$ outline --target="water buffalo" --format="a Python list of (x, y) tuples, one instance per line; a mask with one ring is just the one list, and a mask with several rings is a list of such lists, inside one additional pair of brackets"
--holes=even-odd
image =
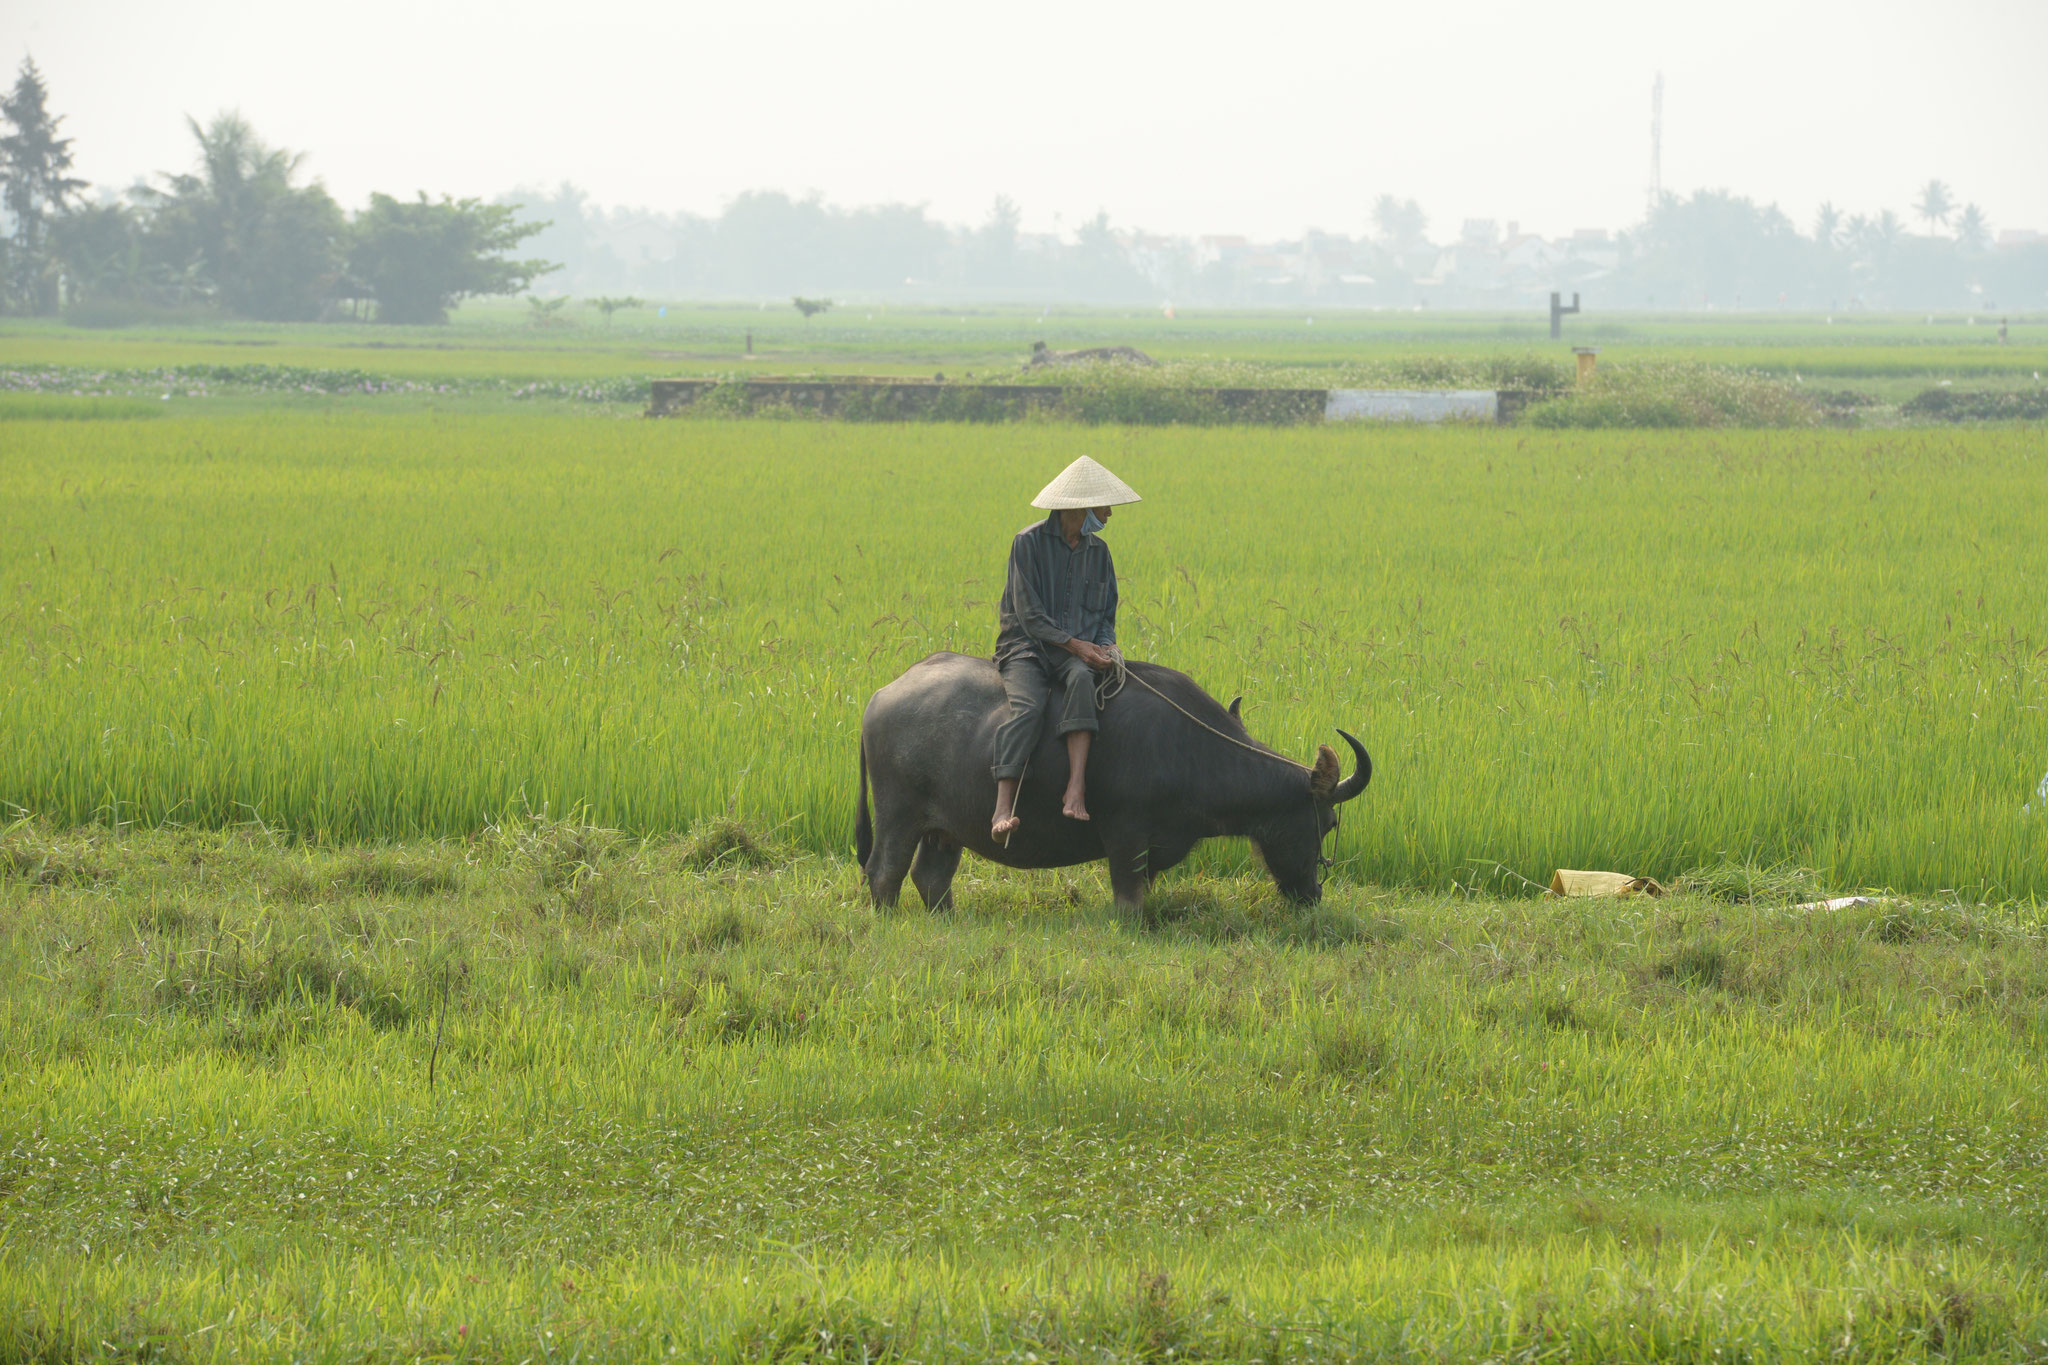
[(1062, 817), (1059, 800), (1068, 775), (1064, 744), (1048, 730), (1035, 753), (1016, 806), (1024, 822), (1003, 847), (990, 837), (996, 785), (990, 771), (994, 732), (1008, 712), (999, 672), (989, 659), (944, 652), (930, 655), (873, 695), (863, 716), (856, 846), (876, 904), (894, 905), (906, 872), (932, 910), (947, 908), (963, 847), (999, 864), (1022, 868), (1069, 866), (1106, 857), (1118, 907), (1135, 912), (1153, 877), (1177, 864), (1204, 838), (1237, 834), (1254, 842), (1282, 894), (1302, 903), (1319, 900), (1322, 841), (1337, 826), (1335, 807), (1361, 794), (1371, 777), (1371, 759), (1358, 740), (1339, 730), (1358, 760), (1352, 776), (1340, 780), (1336, 753), (1324, 745), (1309, 768), (1254, 742), (1239, 718), (1236, 700), (1227, 709), (1181, 672), (1153, 664), (1130, 662), (1127, 682), (1105, 707), (1087, 775), (1088, 823)]

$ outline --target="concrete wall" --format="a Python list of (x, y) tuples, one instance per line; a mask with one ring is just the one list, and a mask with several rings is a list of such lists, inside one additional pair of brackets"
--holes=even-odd
[[(739, 410), (775, 407), (864, 420), (935, 420), (1006, 421), (1049, 409), (1080, 420), (1149, 423), (1234, 421), (1265, 426), (1328, 421), (1434, 422), (1510, 422), (1527, 396), (1516, 391), (1214, 388), (1159, 390), (1148, 398), (1143, 391), (1103, 390), (1080, 386), (952, 383), (924, 380), (861, 379), (801, 380), (756, 378), (739, 382)], [(687, 409), (720, 387), (720, 380), (694, 379), (653, 379), (647, 416), (665, 416)]]
[(1496, 390), (1392, 390), (1334, 389), (1329, 391), (1324, 413), (1325, 421), (1437, 422), (1455, 420), (1493, 423), (1501, 419), (1500, 406)]

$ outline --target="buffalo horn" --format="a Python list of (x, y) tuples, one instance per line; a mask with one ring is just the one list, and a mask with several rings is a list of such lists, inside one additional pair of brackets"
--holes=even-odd
[(1340, 804), (1359, 796), (1371, 780), (1372, 764), (1370, 756), (1358, 739), (1339, 728), (1338, 733), (1348, 743), (1356, 758), (1356, 766), (1352, 774), (1338, 783), (1332, 795), (1333, 804)]

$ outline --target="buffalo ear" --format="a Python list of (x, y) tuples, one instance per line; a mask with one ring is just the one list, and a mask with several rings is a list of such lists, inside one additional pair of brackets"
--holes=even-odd
[(1316, 760), (1309, 774), (1308, 783), (1311, 795), (1317, 800), (1328, 801), (1332, 798), (1339, 778), (1339, 767), (1337, 755), (1329, 745), (1319, 746)]
[(1240, 708), (1243, 699), (1241, 695), (1233, 698), (1229, 704), (1227, 710), (1232, 717), (1241, 719)]

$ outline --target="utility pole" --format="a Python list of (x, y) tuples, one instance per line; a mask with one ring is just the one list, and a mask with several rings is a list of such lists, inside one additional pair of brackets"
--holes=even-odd
[(1661, 152), (1662, 106), (1664, 83), (1661, 71), (1656, 74), (1653, 85), (1652, 96), (1650, 179), (1648, 191), (1648, 207), (1653, 213), (1662, 198), (1661, 173)]
[(1549, 313), (1551, 339), (1561, 339), (1561, 321), (1564, 315), (1580, 313), (1580, 296), (1577, 292), (1573, 293), (1571, 306), (1567, 307), (1561, 304), (1562, 294), (1554, 291), (1550, 294)]

